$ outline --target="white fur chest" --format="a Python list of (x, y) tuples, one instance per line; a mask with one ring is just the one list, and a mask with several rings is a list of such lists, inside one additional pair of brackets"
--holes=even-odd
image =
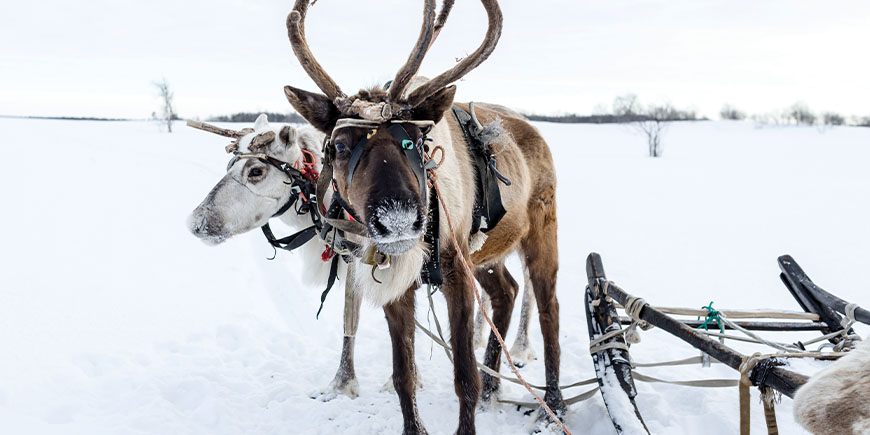
[(413, 285), (420, 282), (420, 274), (425, 258), (425, 249), (419, 245), (401, 255), (391, 257), (389, 268), (383, 269), (363, 263), (357, 258), (354, 270), (354, 289), (356, 293), (377, 307), (381, 307), (398, 299)]

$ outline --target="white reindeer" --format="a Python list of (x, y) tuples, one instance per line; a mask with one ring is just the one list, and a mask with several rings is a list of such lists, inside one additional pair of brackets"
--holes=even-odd
[[(188, 219), (188, 229), (207, 244), (216, 245), (232, 237), (261, 227), (286, 204), (293, 191), (287, 175), (274, 166), (260, 159), (233, 159), (225, 175), (212, 189), (199, 206), (194, 209)], [(290, 164), (303, 161), (303, 150), (312, 153), (316, 158), (315, 170), (319, 172), (321, 168), (323, 134), (309, 126), (295, 128), (289, 125), (270, 125), (266, 115), (262, 114), (256, 120), (253, 131), (238, 138), (238, 152), (243, 154), (256, 152), (263, 153), (279, 162)], [(320, 392), (319, 398), (325, 400), (332, 399), (337, 394), (343, 394), (353, 398), (358, 396), (358, 385), (353, 366), (353, 338), (356, 332), (360, 298), (354, 297), (351, 286), (347, 285), (346, 292), (345, 328), (344, 347), (339, 369), (328, 388)], [(321, 255), (325, 248), (319, 237), (299, 247), (303, 280), (320, 286), (327, 281), (330, 263), (322, 261)], [(311, 225), (311, 218), (307, 215), (298, 215), (292, 207), (277, 218), (292, 228), (301, 229)], [(264, 146), (252, 150), (252, 141), (271, 131), (273, 140)], [(346, 274), (343, 262), (339, 262), (341, 276)]]

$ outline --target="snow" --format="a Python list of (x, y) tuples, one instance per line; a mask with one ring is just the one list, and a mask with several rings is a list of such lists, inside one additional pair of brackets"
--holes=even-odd
[[(380, 389), (391, 373), (390, 346), (383, 314), (364, 303), (355, 353), (361, 396), (354, 400), (341, 396), (327, 403), (309, 398), (332, 380), (341, 349), (343, 299), (338, 289), (327, 300), (320, 320), (315, 320), (321, 287), (302, 284), (293, 254), (279, 253), (277, 261), (265, 260), (273, 253), (257, 231), (235, 238), (218, 247), (207, 247), (187, 232), (184, 219), (222, 175), (226, 162), (222, 139), (176, 124), (177, 132), (168, 135), (149, 122), (80, 122), (0, 118), (7, 166), (0, 173), (6, 207), (0, 217), (3, 232), (0, 307), (0, 419), (4, 433), (89, 434), (176, 433), (209, 434), (240, 433), (400, 433), (402, 421), (395, 393)], [(559, 174), (560, 272), (557, 285), (561, 306), (562, 384), (593, 376), (582, 299), (587, 253), (601, 252), (608, 276), (626, 290), (656, 305), (700, 307), (713, 300), (719, 309), (799, 309), (778, 278), (777, 255), (791, 253), (817, 284), (848, 300), (867, 305), (870, 198), (870, 129), (795, 127), (760, 128), (743, 122), (676, 123), (665, 133), (663, 158), (648, 159), (644, 139), (622, 126), (537, 124), (551, 145)], [(661, 434), (730, 434), (738, 432), (737, 388), (703, 389), (637, 382), (637, 404), (651, 432)], [(417, 337), (417, 361), (425, 386), (417, 395), (421, 418), (431, 434), (454, 432), (458, 411), (449, 361), (421, 332)], [(696, 355), (698, 351), (654, 328), (631, 351), (637, 362), (665, 361)], [(600, 395), (569, 407), (566, 424), (577, 433), (614, 434)], [(527, 433), (531, 418), (506, 405), (477, 414), (477, 427), (480, 434)], [(721, 365), (640, 369), (644, 374), (666, 379), (735, 378), (737, 373)], [(784, 398), (777, 410), (781, 433), (804, 433), (791, 419), (791, 399)], [(540, 358), (521, 369), (530, 382), (543, 383), (543, 362)], [(531, 397), (518, 386), (503, 384), (503, 397), (528, 401)], [(760, 406), (753, 406), (753, 431), (765, 431)], [(791, 366), (809, 374), (822, 364), (796, 360)], [(535, 320), (531, 330), (533, 347), (542, 355), (542, 340)], [(789, 343), (816, 334), (765, 335)], [(424, 325), (431, 321), (422, 297), (417, 316)], [(727, 342), (743, 352), (765, 351), (758, 346)], [(518, 260), (508, 262), (514, 277), (522, 276)], [(446, 319), (442, 298), (435, 296), (439, 318)], [(584, 388), (566, 391), (570, 397)]]

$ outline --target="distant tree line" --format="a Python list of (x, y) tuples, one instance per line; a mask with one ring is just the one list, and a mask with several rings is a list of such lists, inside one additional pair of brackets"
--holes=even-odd
[(32, 119), (56, 120), (75, 121), (129, 121), (132, 119), (126, 118), (116, 118), (94, 117), (83, 117), (61, 116), (40, 116), (18, 115), (0, 115), (0, 118)]
[(694, 110), (680, 110), (669, 104), (655, 104), (647, 106), (643, 106), (635, 94), (626, 94), (615, 98), (612, 107), (612, 111), (608, 112), (606, 108), (597, 110), (602, 113), (590, 115), (569, 114), (557, 115), (547, 115), (525, 114), (527, 118), (533, 121), (540, 121), (562, 123), (588, 123), (595, 124), (632, 123), (657, 120), (662, 121), (694, 121), (707, 119), (698, 116)]
[(306, 123), (305, 119), (299, 114), (294, 112), (288, 113), (266, 112), (240, 112), (234, 114), (210, 117), (207, 121), (214, 122), (254, 122), (260, 114), (265, 113), (267, 116), (270, 122), (297, 123)]
[[(870, 127), (870, 116), (853, 116), (849, 119), (837, 112), (827, 111), (819, 113), (813, 112), (805, 102), (797, 102), (786, 108), (765, 113), (754, 114), (747, 117), (758, 124), (773, 125), (805, 125), (842, 126), (846, 125), (866, 127)], [(743, 120), (747, 118), (746, 114), (727, 103), (720, 111), (720, 118), (724, 120)]]
[[(636, 95), (626, 94), (615, 98), (611, 108), (599, 105), (593, 114), (587, 115), (573, 113), (556, 115), (524, 114), (529, 120), (559, 123), (573, 123), (604, 124), (623, 123), (630, 124), (656, 120), (660, 122), (708, 120), (708, 118), (699, 115), (693, 110), (680, 110), (669, 104), (641, 105)], [(836, 112), (828, 111), (819, 113), (813, 112), (805, 102), (797, 102), (788, 107), (780, 110), (749, 115), (731, 104), (722, 105), (719, 115), (721, 120), (744, 120), (749, 119), (759, 124), (788, 125), (857, 126), (870, 128), (870, 116), (852, 116), (848, 118)]]

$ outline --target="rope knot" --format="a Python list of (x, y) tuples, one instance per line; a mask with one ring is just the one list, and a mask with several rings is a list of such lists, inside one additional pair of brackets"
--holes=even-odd
[[(720, 330), (720, 333), (724, 333), (724, 323), (722, 317), (722, 313), (717, 310), (713, 309), (713, 301), (711, 301), (708, 306), (700, 307), (708, 311), (707, 312), (704, 322), (696, 329), (703, 329), (708, 332), (710, 323), (715, 320)], [(700, 320), (700, 316), (698, 316), (698, 320)]]
[(636, 344), (640, 342), (640, 336), (637, 330), (638, 326), (642, 330), (646, 331), (652, 328), (652, 325), (645, 321), (640, 319), (640, 312), (649, 304), (642, 298), (629, 295), (628, 294), (624, 308), (626, 313), (632, 320), (632, 322), (627, 329), (625, 336), (625, 341), (631, 344)]

